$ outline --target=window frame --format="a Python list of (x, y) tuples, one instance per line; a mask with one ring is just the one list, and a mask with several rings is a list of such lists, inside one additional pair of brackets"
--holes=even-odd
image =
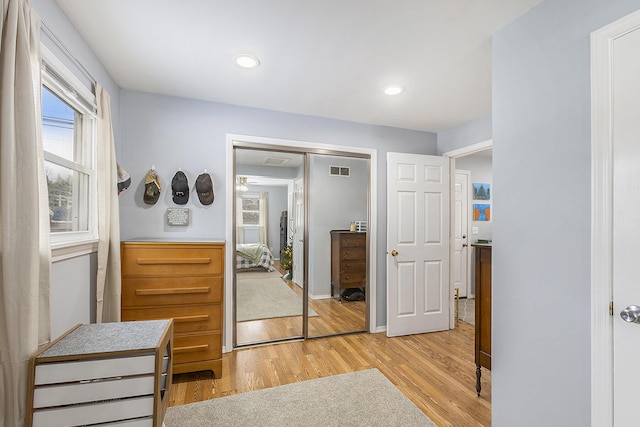
[[(87, 231), (50, 232), (52, 257), (54, 261), (93, 252), (97, 249), (98, 233), (97, 202), (97, 108), (95, 104), (95, 97), (91, 92), (54, 54), (41, 44), (42, 69), (41, 78), (41, 89), (45, 87), (82, 115), (81, 129), (75, 131), (81, 133), (81, 159), (75, 162), (47, 151), (43, 148), (44, 160), (74, 171), (88, 175), (87, 201), (81, 201), (82, 209), (86, 209)], [(75, 193), (73, 197), (84, 197)], [(74, 151), (79, 148), (74, 146)]]
[[(252, 193), (242, 193), (241, 197), (241, 214), (242, 222), (241, 226), (246, 229), (257, 228), (261, 226), (262, 220), (261, 210), (260, 206), (261, 202), (259, 193)], [(244, 222), (244, 212), (251, 213), (257, 213), (258, 218), (258, 222), (256, 224)], [(258, 210), (248, 209), (244, 209), (244, 199), (255, 199), (257, 202)]]

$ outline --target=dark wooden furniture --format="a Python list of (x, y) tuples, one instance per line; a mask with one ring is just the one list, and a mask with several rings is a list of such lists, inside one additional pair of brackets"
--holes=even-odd
[(492, 248), (491, 244), (471, 244), (475, 251), (475, 295), (476, 299), (475, 312), (475, 352), (476, 374), (477, 379), (476, 384), (476, 390), (479, 397), (481, 390), (481, 367), (491, 370), (491, 318), (492, 272)]
[(120, 322), (78, 325), (30, 357), (29, 368), (27, 414), (25, 423), (28, 427), (84, 425), (128, 425), (161, 427), (168, 403), (172, 379), (172, 358), (173, 324), (170, 319), (141, 322)]
[(127, 241), (121, 243), (122, 297), (122, 321), (147, 320), (172, 318), (174, 322), (174, 345), (173, 372), (178, 373), (211, 370), (216, 378), (220, 378), (222, 373), (223, 276), (224, 268), (224, 242), (193, 242)]
[(360, 288), (364, 289), (366, 286), (366, 232), (353, 232), (346, 230), (333, 230), (330, 232), (331, 238), (331, 278), (332, 296), (337, 295), (341, 299), (343, 289), (356, 288)]

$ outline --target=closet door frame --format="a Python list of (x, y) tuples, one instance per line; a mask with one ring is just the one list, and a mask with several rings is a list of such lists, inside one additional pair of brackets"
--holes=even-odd
[[(304, 154), (321, 154), (365, 158), (369, 160), (369, 177), (368, 200), (369, 217), (368, 222), (367, 264), (368, 292), (367, 297), (366, 328), (367, 332), (378, 332), (376, 326), (376, 294), (377, 288), (376, 284), (377, 218), (377, 150), (369, 148), (314, 143), (305, 141), (286, 140), (262, 137), (232, 134), (227, 134), (226, 143), (226, 183), (235, 183), (235, 159), (234, 148), (245, 148), (263, 150), (288, 151)], [(234, 302), (235, 236), (235, 223), (234, 208), (235, 186), (226, 185), (225, 263), (224, 322), (223, 352), (233, 351), (235, 342), (235, 325), (233, 313)], [(308, 316), (308, 287), (304, 286), (304, 293), (303, 332), (304, 338), (308, 338), (308, 324), (306, 320)], [(305, 267), (309, 263), (307, 246), (308, 238), (308, 212), (305, 212), (305, 248), (304, 252)], [(308, 156), (305, 156), (305, 189), (308, 185), (309, 176), (308, 165)], [(305, 191), (305, 210), (308, 210), (308, 191)], [(305, 284), (308, 283), (308, 269), (305, 268), (304, 276)]]

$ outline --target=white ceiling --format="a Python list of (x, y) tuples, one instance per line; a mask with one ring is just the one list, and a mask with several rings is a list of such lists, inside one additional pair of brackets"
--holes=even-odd
[[(440, 131), (488, 114), (491, 110), (491, 34), (541, 2), (536, 0), (192, 0), (56, 0), (103, 63), (119, 86), (128, 89), (373, 124), (427, 131)], [(239, 53), (250, 53), (260, 58), (261, 66), (253, 70), (240, 69), (231, 59)], [(381, 88), (394, 83), (406, 86), (406, 92), (394, 97), (384, 95)]]

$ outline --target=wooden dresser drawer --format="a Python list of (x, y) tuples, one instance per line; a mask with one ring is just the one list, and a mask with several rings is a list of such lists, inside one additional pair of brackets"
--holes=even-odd
[(341, 272), (346, 273), (361, 273), (364, 275), (366, 271), (366, 260), (343, 260), (340, 264), (340, 268)]
[(166, 305), (178, 305), (196, 303), (218, 303), (222, 301), (223, 277), (177, 277), (175, 278), (165, 278), (161, 280), (154, 278), (123, 278), (122, 293), (122, 306), (126, 308), (134, 307)]
[(214, 334), (206, 334), (182, 336), (176, 336), (173, 352), (174, 359), (174, 363), (177, 364), (197, 361), (211, 359), (217, 359), (222, 357), (221, 338), (221, 333)]
[(195, 244), (187, 245), (159, 244), (153, 245), (147, 245), (143, 243), (122, 245), (122, 276), (159, 276), (164, 277), (173, 276), (223, 275), (223, 247), (205, 246)]
[(366, 233), (359, 233), (353, 234), (353, 233), (342, 236), (341, 241), (341, 246), (344, 247), (353, 247), (351, 246), (361, 247), (365, 245), (366, 241)]
[(165, 319), (172, 318), (174, 321), (174, 333), (177, 334), (208, 331), (220, 331), (222, 318), (221, 313), (222, 309), (220, 304), (209, 304), (205, 305), (174, 306), (160, 307), (123, 308), (122, 313), (122, 321), (148, 320)]
[(340, 251), (342, 260), (354, 260), (352, 259), (364, 260), (366, 257), (366, 249), (363, 247), (345, 247)]
[[(366, 274), (364, 270), (359, 272), (346, 272), (341, 275), (341, 281), (343, 285), (354, 284), (354, 287), (358, 287), (362, 286), (366, 278)], [(350, 286), (345, 286), (348, 287)]]

